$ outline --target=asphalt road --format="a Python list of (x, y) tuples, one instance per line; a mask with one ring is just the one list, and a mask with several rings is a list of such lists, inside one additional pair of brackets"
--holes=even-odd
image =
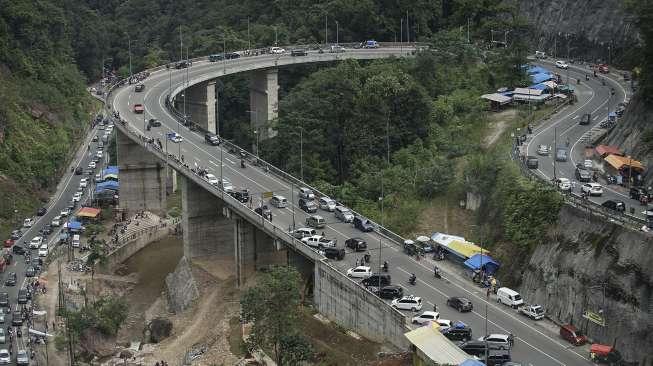
[[(327, 237), (337, 239), (339, 247), (343, 245), (345, 240), (352, 237), (360, 237), (367, 241), (372, 259), (370, 266), (375, 269), (384, 261), (389, 261), (392, 283), (403, 285), (405, 293), (422, 297), (425, 304), (423, 310), (432, 310), (433, 304), (437, 304), (442, 318), (463, 321), (472, 327), (474, 339), (484, 335), (486, 324), (488, 333), (514, 333), (516, 341), (512, 351), (513, 359), (528, 365), (589, 365), (588, 355), (584, 350), (575, 348), (560, 338), (552, 328), (520, 316), (515, 310), (498, 304), (493, 299), (486, 303), (484, 292), (469, 281), (449, 273), (444, 273), (445, 279), (434, 279), (432, 266), (428, 260), (416, 261), (402, 253), (398, 245), (375, 233), (362, 233), (349, 224), (341, 223), (330, 213), (322, 211), (321, 215), (327, 220), (327, 226), (324, 230)], [(203, 136), (180, 125), (165, 108), (164, 102), (171, 83), (173, 89), (183, 83), (186, 70), (153, 72), (145, 81), (145, 92), (136, 93), (133, 86), (125, 86), (114, 91), (111, 96), (110, 104), (134, 129), (164, 142), (166, 131), (178, 131), (185, 140), (178, 144), (167, 141), (163, 147), (170, 153), (184, 155), (185, 161), (192, 166), (196, 164), (207, 169), (219, 179), (223, 177), (231, 181), (235, 187), (247, 187), (256, 198), (259, 193), (271, 191), (285, 196), (293, 203), (286, 209), (271, 208), (273, 213), (273, 223), (286, 230), (294, 221), (300, 228), (307, 215), (297, 207), (297, 189), (281, 179), (253, 166), (241, 168), (239, 158), (220, 148), (205, 144)], [(261, 60), (261, 64), (266, 64), (266, 55), (227, 61), (226, 65), (219, 63), (197, 62), (188, 71), (191, 79), (205, 73), (213, 73), (218, 68), (237, 68), (240, 61), (254, 67)], [(461, 314), (445, 305), (446, 299), (451, 296), (463, 296), (473, 300), (475, 311)], [(145, 118), (157, 118), (163, 125), (148, 132), (143, 131), (143, 116), (132, 113), (131, 108), (136, 103), (145, 104)], [(335, 266), (344, 271), (352, 266), (364, 253), (353, 254), (347, 249), (348, 254), (343, 261), (334, 261)], [(415, 286), (407, 285), (409, 273), (416, 273), (418, 280)], [(407, 311), (406, 315), (409, 319), (414, 315)], [(487, 304), (487, 324), (484, 316)]]
[[(70, 166), (59, 184), (49, 203), (46, 207), (47, 211), (44, 216), (33, 216), (36, 222), (29, 228), (21, 228), (24, 235), (15, 243), (28, 250), (28, 244), (33, 237), (40, 236), (39, 231), (63, 210), (67, 208), (79, 186), (81, 178), (87, 177), (92, 182), (95, 174), (100, 171), (99, 167), (95, 169), (93, 175), (76, 175), (70, 172)], [(12, 311), (19, 308), (17, 297), (19, 289), (23, 288), (28, 279), (25, 275), (27, 265), (23, 255), (13, 254), (13, 260), (10, 266), (1, 274), (2, 280), (0, 292), (8, 292)], [(97, 151), (97, 142), (91, 142), (92, 136), (99, 133), (101, 138), (104, 131), (98, 131), (99, 125), (86, 137), (81, 147), (77, 153), (71, 166), (75, 168), (79, 166), (85, 169)], [(15, 364), (16, 349), (27, 349), (28, 329), (25, 323), (22, 327), (23, 338), (14, 337), (13, 346), (12, 364)], [(53, 232), (42, 242), (47, 243), (50, 251), (57, 246), (61, 227), (53, 227)], [(33, 316), (34, 329), (41, 331), (45, 329), (45, 317)], [(16, 273), (17, 279), (15, 286), (7, 286), (5, 280), (10, 272)], [(12, 317), (9, 312), (5, 317), (3, 327), (10, 328)], [(33, 265), (38, 257), (38, 249), (30, 249)], [(82, 201), (88, 197), (92, 183), (84, 191)], [(9, 348), (9, 338), (7, 334), (7, 342), (0, 345), (0, 349)], [(52, 290), (56, 284), (48, 284), (48, 290)], [(98, 165), (103, 167), (105, 155)], [(80, 208), (80, 204), (76, 204), (75, 212)], [(48, 324), (52, 323), (51, 313)], [(43, 346), (37, 346), (35, 350), (39, 349)], [(67, 217), (73, 217), (73, 213)], [(84, 238), (81, 243), (85, 243)]]
[[(560, 111), (545, 123), (534, 129), (533, 134), (527, 143), (528, 155), (537, 156), (539, 160), (539, 167), (538, 172), (543, 178), (550, 180), (554, 178), (567, 178), (574, 182), (574, 192), (580, 194), (580, 188), (583, 183), (578, 181), (575, 174), (576, 163), (582, 163), (585, 159), (586, 136), (592, 128), (596, 128), (603, 121), (607, 119), (608, 113), (614, 111), (617, 104), (624, 101), (627, 97), (627, 91), (614, 75), (606, 75), (600, 74), (595, 78), (587, 67), (579, 68), (571, 66), (569, 70), (569, 77), (578, 97), (577, 103)], [(603, 196), (590, 197), (591, 201), (600, 204), (608, 200), (620, 200), (625, 202), (628, 210), (633, 206), (636, 210), (637, 216), (642, 217), (639, 201), (630, 199), (627, 193), (620, 192), (615, 187), (603, 184)], [(570, 150), (568, 162), (554, 162), (555, 146)], [(545, 62), (540, 65), (560, 74), (565, 82), (567, 75), (567, 71), (554, 68), (552, 62)], [(537, 148), (542, 144), (553, 147), (552, 152), (547, 156), (537, 155)], [(581, 118), (584, 113), (591, 113), (591, 121), (589, 125), (578, 125)], [(590, 74), (590, 81), (585, 80), (585, 74)], [(574, 82), (577, 78), (581, 78), (581, 85)], [(606, 86), (602, 85), (601, 78), (606, 79)], [(611, 88), (615, 89), (615, 95), (611, 95)]]

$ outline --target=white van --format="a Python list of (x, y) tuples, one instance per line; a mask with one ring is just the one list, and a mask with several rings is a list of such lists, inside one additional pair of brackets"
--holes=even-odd
[(518, 292), (506, 287), (502, 287), (497, 290), (497, 302), (503, 304), (516, 308), (524, 303), (521, 296)]
[(293, 236), (298, 239), (301, 239), (305, 237), (310, 237), (316, 235), (316, 230), (311, 228), (299, 228), (294, 231)]
[(546, 57), (546, 56), (545, 52), (541, 51), (536, 51), (535, 53), (535, 57), (539, 59), (545, 59)]
[(283, 196), (277, 195), (273, 195), (271, 199), (270, 200), (270, 204), (275, 207), (280, 208), (284, 208), (288, 206), (287, 199)]
[(80, 247), (80, 235), (76, 234), (74, 235), (73, 236), (72, 243), (72, 247), (76, 248)]

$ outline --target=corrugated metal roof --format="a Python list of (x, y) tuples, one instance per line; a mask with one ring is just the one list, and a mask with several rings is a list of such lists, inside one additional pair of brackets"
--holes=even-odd
[(428, 325), (418, 328), (405, 334), (406, 338), (426, 356), (431, 360), (439, 364), (451, 364), (458, 365), (471, 357), (464, 352), (451, 341), (441, 334), (436, 323), (436, 326)]

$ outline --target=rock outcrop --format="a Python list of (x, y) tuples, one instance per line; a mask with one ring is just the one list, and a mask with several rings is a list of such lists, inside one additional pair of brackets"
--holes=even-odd
[[(628, 361), (639, 361), (641, 365), (653, 365), (653, 358), (649, 351), (653, 342), (653, 287), (653, 235), (629, 230), (595, 217), (571, 207), (566, 206), (560, 211), (559, 224), (551, 229), (548, 243), (536, 248), (524, 270), (520, 290), (524, 297), (530, 301), (544, 305), (552, 319), (561, 323), (572, 323), (584, 330), (593, 341), (608, 344), (615, 344)], [(590, 322), (582, 316), (585, 311), (601, 312), (606, 322), (605, 327)]]
[(185, 256), (180, 259), (180, 260), (174, 272), (167, 275), (165, 280), (169, 311), (177, 314), (187, 309), (199, 296), (198, 286), (192, 273), (191, 265)]

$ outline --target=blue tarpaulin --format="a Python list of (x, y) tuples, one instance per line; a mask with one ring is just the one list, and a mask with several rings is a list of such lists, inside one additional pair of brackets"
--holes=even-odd
[(78, 231), (82, 229), (82, 223), (78, 221), (72, 220), (71, 219), (68, 223), (67, 228), (71, 231)]
[(466, 360), (458, 366), (486, 366), (485, 363), (482, 362), (477, 360), (471, 359), (467, 359), (469, 360)]
[(116, 174), (116, 176), (119, 172), (119, 170), (118, 166), (108, 166), (102, 171), (102, 175), (111, 174)]
[(530, 75), (538, 74), (543, 73), (548, 73), (548, 70), (545, 69), (539, 66), (532, 66), (527, 69), (527, 73)]
[(554, 77), (553, 75), (547, 72), (545, 73), (538, 73), (530, 76), (533, 83), (536, 84), (544, 82), (555, 78)]
[(473, 270), (485, 268), (486, 274), (491, 275), (495, 273), (499, 269), (500, 265), (499, 263), (489, 256), (480, 254), (475, 254), (464, 262), (465, 266)]
[(110, 190), (118, 191), (119, 189), (119, 182), (110, 180), (107, 181), (99, 183), (96, 186), (96, 190), (94, 191), (98, 192), (109, 189)]
[(530, 86), (529, 88), (532, 89), (545, 90), (549, 87), (547, 85), (540, 83), (539, 84), (535, 84)]

